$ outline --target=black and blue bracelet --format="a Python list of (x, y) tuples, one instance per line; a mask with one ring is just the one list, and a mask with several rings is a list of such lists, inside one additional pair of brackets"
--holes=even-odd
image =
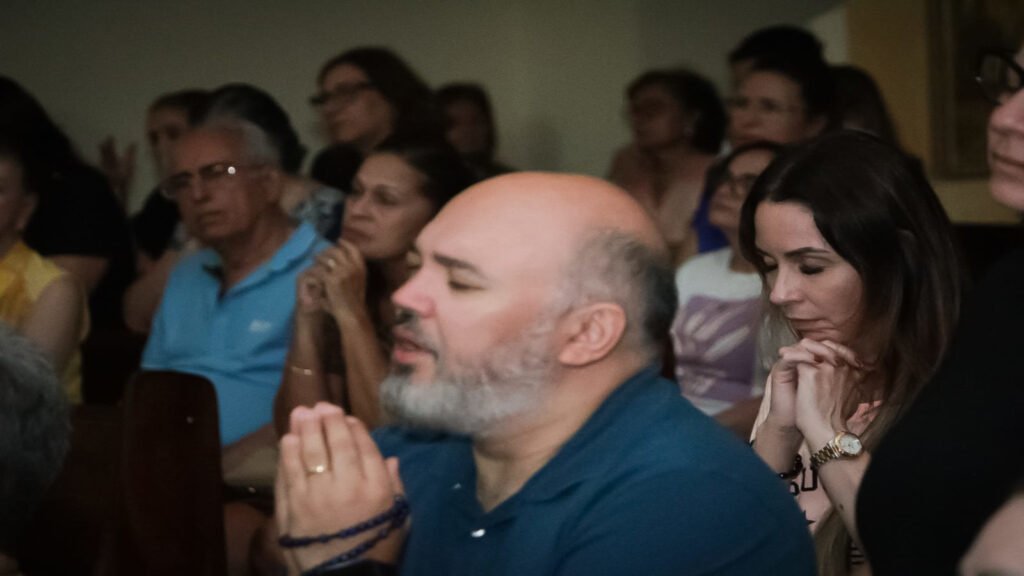
[(294, 537), (286, 535), (281, 536), (278, 540), (279, 545), (285, 548), (295, 548), (308, 546), (312, 544), (322, 544), (337, 539), (345, 539), (393, 521), (399, 517), (403, 522), (409, 513), (409, 505), (403, 495), (395, 494), (394, 503), (391, 508), (369, 519), (334, 533), (307, 537)]
[[(392, 515), (389, 522), (374, 536), (349, 550), (330, 559), (308, 570), (302, 572), (302, 576), (326, 576), (341, 568), (348, 566), (384, 539), (394, 530), (402, 526), (409, 514), (409, 507), (402, 498), (403, 507), (398, 508), (398, 512)], [(398, 503), (396, 495), (396, 505), (390, 510), (395, 510)]]

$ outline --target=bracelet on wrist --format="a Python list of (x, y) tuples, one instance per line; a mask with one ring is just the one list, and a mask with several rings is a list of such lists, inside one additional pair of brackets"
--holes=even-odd
[[(335, 534), (340, 534), (351, 530), (355, 530), (363, 525), (376, 521), (382, 516), (387, 516), (389, 520), (375, 535), (343, 553), (333, 557), (322, 563), (302, 572), (302, 576), (326, 576), (357, 565), (360, 557), (380, 542), (388, 537), (392, 531), (401, 527), (404, 523), (410, 512), (407, 502), (401, 495), (395, 495), (395, 504), (391, 509), (380, 515)], [(326, 535), (328, 541), (337, 535)], [(368, 528), (360, 528), (355, 534), (364, 531)], [(314, 538), (323, 538), (323, 536)]]
[(791, 480), (800, 474), (804, 468), (801, 455), (799, 453), (795, 455), (793, 465), (790, 470), (783, 472), (777, 473), (778, 477), (783, 480)]
[(397, 493), (394, 497), (394, 504), (387, 510), (367, 520), (333, 533), (306, 537), (294, 537), (287, 535), (282, 535), (278, 540), (279, 545), (284, 548), (295, 548), (308, 546), (312, 544), (322, 544), (332, 540), (349, 538), (382, 525), (394, 522), (396, 518), (402, 521), (409, 515), (409, 506), (405, 497)]

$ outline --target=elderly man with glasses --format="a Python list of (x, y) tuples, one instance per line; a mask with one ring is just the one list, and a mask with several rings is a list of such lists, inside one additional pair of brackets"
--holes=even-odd
[(312, 264), (314, 256), (327, 245), (307, 222), (297, 226), (280, 208), (281, 178), (278, 155), (262, 131), (243, 121), (225, 121), (200, 127), (182, 137), (173, 149), (168, 178), (161, 184), (162, 193), (177, 202), (188, 232), (205, 247), (178, 263), (170, 276), (143, 356), (142, 367), (148, 370), (171, 370), (202, 375), (213, 383), (218, 397), (222, 446), (228, 447), (270, 423), (273, 399), (281, 379), (290, 337), (297, 274)]

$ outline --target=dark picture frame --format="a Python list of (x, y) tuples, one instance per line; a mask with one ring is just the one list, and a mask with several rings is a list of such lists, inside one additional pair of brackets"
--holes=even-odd
[(1024, 0), (929, 0), (930, 60), (932, 104), (933, 173), (943, 178), (979, 178), (988, 175), (986, 156), (986, 125), (992, 106), (982, 94), (974, 80), (978, 56), (982, 51), (992, 49), (1017, 50), (1024, 17)]

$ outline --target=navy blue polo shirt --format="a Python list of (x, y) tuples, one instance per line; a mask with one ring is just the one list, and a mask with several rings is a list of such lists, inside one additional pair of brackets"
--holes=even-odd
[(813, 545), (803, 517), (790, 494), (747, 445), (680, 398), (676, 385), (659, 377), (653, 366), (635, 375), (614, 391), (576, 434), (516, 494), (486, 514), (480, 507), (475, 494), (476, 476), (469, 439), (391, 428), (374, 432), (384, 456), (398, 456), (412, 511), (412, 524), (401, 563), (401, 575), (642, 575), (724, 574), (814, 575)]

